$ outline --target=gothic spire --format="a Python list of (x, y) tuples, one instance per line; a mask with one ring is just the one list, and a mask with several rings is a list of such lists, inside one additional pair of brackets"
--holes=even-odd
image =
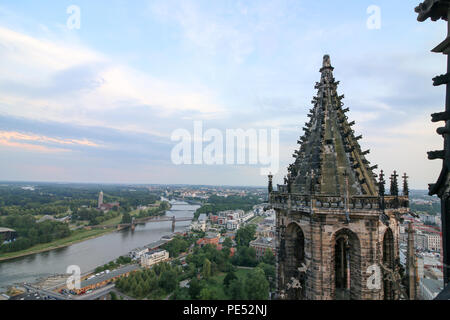
[[(333, 73), (334, 69), (331, 64), (330, 55), (324, 55), (320, 81), (316, 84), (317, 94), (312, 101), (313, 107), (310, 111), (308, 123), (303, 126), (304, 134), (298, 141), (300, 148), (293, 154), (295, 161), (289, 168), (292, 178), (292, 192), (309, 193), (314, 189), (317, 194), (336, 195), (345, 195), (347, 178), (350, 196), (355, 195), (370, 195), (374, 196), (378, 195), (377, 185), (373, 171), (377, 166), (370, 166), (370, 162), (365, 157), (370, 151), (363, 151), (359, 143), (363, 136), (356, 135), (353, 127), (355, 122), (350, 120), (346, 114), (349, 109), (343, 109), (343, 102), (344, 96), (337, 93), (337, 89), (339, 82), (335, 80)], [(348, 177), (343, 175), (347, 171)], [(316, 179), (307, 178), (312, 176)]]

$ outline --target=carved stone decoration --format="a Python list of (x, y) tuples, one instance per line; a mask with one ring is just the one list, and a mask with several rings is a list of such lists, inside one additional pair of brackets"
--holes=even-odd
[(419, 4), (415, 9), (415, 12), (419, 14), (417, 20), (421, 22), (425, 21), (430, 17), (432, 21), (436, 21), (442, 19), (448, 21), (448, 8), (450, 4), (450, 0), (425, 0), (424, 2)]
[[(450, 100), (446, 98), (445, 108), (444, 112), (432, 114), (432, 122), (446, 121), (445, 126), (438, 128), (437, 133), (441, 135), (444, 141), (444, 146), (443, 150), (427, 152), (429, 160), (442, 160), (442, 169), (437, 182), (429, 185), (429, 195), (438, 195), (441, 199), (442, 242), (442, 250), (441, 254), (443, 262), (444, 285), (450, 285), (450, 214), (450, 201), (448, 195), (450, 188)], [(450, 8), (450, 0), (426, 0), (418, 5), (415, 10), (418, 14), (418, 21), (422, 22), (430, 18), (434, 21), (441, 19), (448, 21), (448, 15)], [(446, 85), (447, 98), (450, 93), (450, 76), (448, 72), (449, 65), (447, 68), (447, 73), (433, 78), (433, 86)], [(450, 53), (450, 33), (446, 38), (432, 50), (432, 52), (447, 55), (447, 60)], [(450, 22), (447, 27), (450, 28)]]
[(329, 57), (329, 55), (325, 55), (323, 58), (323, 67), (331, 67), (330, 55)]

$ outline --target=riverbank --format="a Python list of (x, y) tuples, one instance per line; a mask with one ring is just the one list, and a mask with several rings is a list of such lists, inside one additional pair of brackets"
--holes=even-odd
[[(122, 219), (122, 214), (112, 219), (104, 222), (97, 226), (92, 226), (92, 229), (81, 229), (73, 231), (74, 232), (71, 236), (48, 243), (43, 244), (39, 244), (27, 249), (15, 252), (0, 254), (0, 262), (45, 252), (70, 246), (74, 244), (93, 239), (117, 231), (117, 225), (121, 223)], [(129, 213), (133, 216), (137, 216), (140, 210), (137, 209)], [(165, 214), (172, 208), (172, 204), (169, 203), (169, 208), (163, 213)], [(162, 201), (157, 201), (156, 204), (160, 205)], [(102, 229), (103, 226), (110, 226), (106, 229)]]
[(99, 237), (109, 233), (115, 232), (118, 230), (115, 228), (109, 228), (107, 229), (79, 230), (73, 231), (75, 233), (68, 237), (63, 239), (59, 239), (55, 241), (48, 243), (36, 245), (30, 248), (21, 251), (8, 253), (0, 255), (0, 262), (14, 259), (44, 252), (71, 246), (71, 245), (85, 241)]
[[(12, 286), (18, 285), (25, 282), (30, 284), (42, 281), (53, 276), (65, 274), (67, 267), (74, 264), (79, 266), (83, 275), (89, 271), (95, 270), (97, 266), (102, 266), (118, 257), (126, 255), (135, 249), (150, 245), (152, 248), (154, 242), (158, 242), (163, 236), (171, 236), (171, 221), (137, 224), (135, 231), (110, 232), (110, 230), (92, 229), (91, 233), (84, 232), (78, 236), (83, 239), (70, 238), (57, 243), (47, 244), (46, 246), (29, 248), (26, 252), (14, 252), (14, 257), (10, 254), (1, 256), (5, 261), (0, 261), (0, 291), (5, 290)], [(198, 207), (175, 201), (172, 205), (172, 211), (168, 211), (167, 214), (182, 218), (187, 217), (192, 217), (193, 213)], [(182, 232), (189, 228), (190, 222), (181, 222), (176, 224), (176, 232)], [(64, 279), (58, 277), (54, 280), (54, 285)], [(66, 247), (62, 249), (53, 249), (57, 247)], [(36, 251), (47, 251), (41, 254)], [(69, 241), (71, 240), (83, 240), (81, 241)], [(50, 280), (48, 286), (52, 285)]]

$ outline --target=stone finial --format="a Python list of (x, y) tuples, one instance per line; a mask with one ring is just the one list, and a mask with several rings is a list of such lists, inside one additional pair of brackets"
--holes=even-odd
[(273, 192), (273, 177), (272, 173), (269, 173), (268, 180), (269, 178), (268, 190), (269, 194)]
[(408, 178), (409, 178), (405, 172), (402, 178), (403, 178), (403, 195), (405, 196), (409, 196), (409, 191)]
[(386, 195), (385, 194), (385, 183), (384, 176), (385, 178), (384, 172), (382, 169), (379, 176), (379, 194), (382, 196)]
[(331, 60), (329, 55), (327, 53), (325, 56), (324, 54), (323, 61), (323, 66), (324, 68), (329, 67), (331, 67)]
[(391, 182), (390, 189), (390, 194), (393, 196), (397, 196), (399, 195), (398, 184), (398, 180), (399, 174), (398, 176), (397, 171), (394, 171), (390, 178)]

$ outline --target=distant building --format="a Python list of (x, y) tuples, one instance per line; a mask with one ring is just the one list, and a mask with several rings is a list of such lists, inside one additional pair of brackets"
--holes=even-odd
[(228, 220), (226, 226), (227, 229), (230, 230), (237, 230), (239, 227), (239, 222), (236, 220)]
[(217, 224), (218, 222), (219, 216), (217, 215), (210, 215), (210, 220), (212, 224)]
[(198, 240), (197, 239), (197, 244), (201, 247), (202, 247), (208, 244), (213, 244), (211, 245), (217, 246), (219, 243), (220, 238), (220, 234), (216, 233), (208, 233), (205, 237)]
[(141, 256), (141, 266), (147, 268), (159, 263), (166, 261), (169, 259), (169, 255), (168, 251), (164, 250), (154, 250), (156, 251), (147, 252)]
[(202, 220), (204, 221), (200, 221), (192, 222), (190, 226), (190, 229), (194, 231), (201, 231), (205, 232), (206, 230), (206, 221)]
[(275, 232), (274, 227), (265, 225), (258, 225), (256, 231), (256, 237), (272, 238), (275, 237)]
[(440, 253), (441, 247), (441, 237), (440, 233), (429, 233), (427, 234), (428, 250), (433, 251), (439, 251)]
[(86, 293), (86, 291), (90, 290), (94, 290), (105, 286), (113, 282), (122, 277), (127, 277), (131, 273), (136, 271), (140, 268), (136, 265), (129, 265), (124, 267), (99, 276), (96, 276), (81, 282), (80, 289), (75, 290), (76, 294), (82, 294)]
[(251, 242), (250, 243), (250, 247), (251, 247), (255, 248), (256, 254), (257, 259), (261, 259), (265, 254), (266, 250), (270, 249), (275, 255), (275, 246), (274, 239), (272, 238), (267, 238), (261, 237)]
[(0, 227), (0, 244), (4, 242), (4, 241), (7, 242), (12, 241), (16, 238), (17, 234), (17, 233), (15, 230), (7, 228), (4, 228)]
[(135, 260), (141, 260), (141, 257), (147, 253), (149, 252), (149, 248), (146, 248), (142, 249), (138, 249), (131, 252), (131, 258)]
[(103, 198), (104, 194), (103, 196), (103, 191), (101, 191), (98, 198), (98, 208), (100, 209), (102, 207), (103, 203)]
[(433, 300), (443, 289), (443, 282), (437, 280), (424, 278), (420, 280), (420, 294), (423, 300)]
[(117, 202), (113, 203), (103, 203), (100, 207), (99, 209), (103, 211), (109, 211), (113, 209), (115, 207), (119, 208), (120, 206), (121, 205)]
[(248, 212), (250, 213), (244, 214), (242, 215), (239, 220), (242, 222), (240, 223), (244, 223), (248, 221), (254, 217), (255, 216), (254, 212)]
[(421, 250), (428, 250), (428, 239), (427, 235), (424, 234), (419, 231), (418, 231), (414, 238), (415, 240), (415, 248)]

